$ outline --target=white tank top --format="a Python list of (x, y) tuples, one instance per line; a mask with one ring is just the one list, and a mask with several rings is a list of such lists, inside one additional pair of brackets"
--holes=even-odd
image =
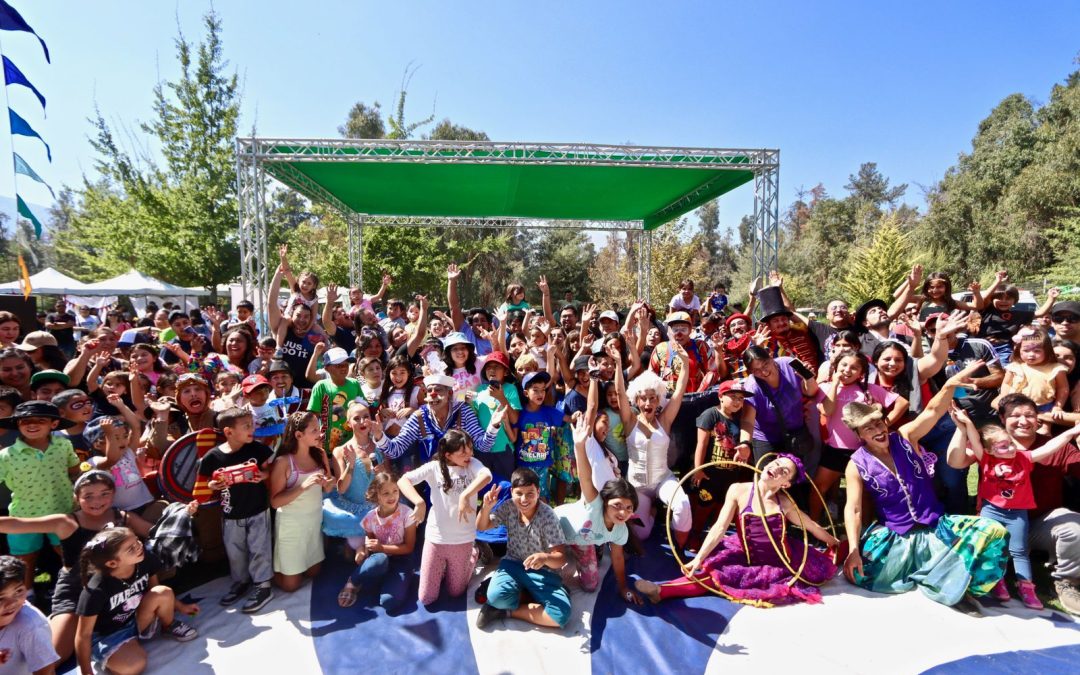
[(646, 435), (639, 420), (634, 426), (626, 441), (628, 453), (628, 481), (636, 488), (654, 488), (670, 475), (671, 471), (667, 463), (667, 453), (670, 440), (669, 436), (658, 423), (650, 437)]

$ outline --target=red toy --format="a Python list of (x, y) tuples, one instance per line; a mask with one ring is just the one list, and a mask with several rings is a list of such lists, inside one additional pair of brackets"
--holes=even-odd
[(220, 468), (213, 472), (212, 479), (222, 483), (226, 486), (230, 486), (238, 483), (255, 482), (259, 480), (260, 472), (255, 460), (251, 459), (241, 464)]

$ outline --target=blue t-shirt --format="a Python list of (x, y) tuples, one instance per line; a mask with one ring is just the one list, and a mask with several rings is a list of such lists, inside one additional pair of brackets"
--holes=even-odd
[(587, 396), (580, 393), (575, 389), (568, 391), (559, 404), (559, 408), (563, 411), (565, 417), (571, 417), (574, 412), (585, 412), (587, 408)]
[(517, 455), (518, 465), (536, 469), (552, 466), (554, 457), (555, 436), (563, 425), (563, 413), (553, 406), (543, 406), (535, 411), (521, 410), (517, 425), (519, 432), (517, 444)]

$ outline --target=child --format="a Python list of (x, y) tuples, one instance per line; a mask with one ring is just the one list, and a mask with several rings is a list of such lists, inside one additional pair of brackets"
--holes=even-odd
[[(72, 478), (78, 474), (80, 462), (68, 440), (62, 436), (53, 434), (53, 430), (69, 428), (71, 423), (61, 417), (55, 405), (39, 401), (28, 401), (18, 405), (11, 416), (0, 419), (0, 428), (18, 430), (19, 437), (14, 444), (0, 451), (0, 482), (6, 483), (12, 494), (9, 515), (20, 517), (37, 517), (55, 514), (68, 514), (73, 510), (72, 489)], [(10, 553), (24, 561), (27, 569), (26, 586), (32, 589), (32, 575), (38, 552), (44, 541), (43, 535), (35, 534), (7, 534)], [(47, 537), (54, 547), (59, 546), (59, 538), (53, 533)]]
[[(93, 414), (93, 403), (83, 390), (75, 389), (67, 389), (53, 397), (52, 403), (57, 406), (62, 417), (71, 424), (66, 429), (56, 432), (68, 438), (81, 462), (86, 460), (90, 453), (90, 445), (82, 435)], [(1, 417), (10, 415), (19, 401), (11, 404), (10, 410), (2, 410), (5, 397), (0, 392), (0, 412), (6, 412)]]
[[(888, 411), (887, 424), (894, 426), (904, 419), (907, 412), (907, 403), (894, 392), (875, 384), (868, 383), (869, 361), (860, 351), (847, 353), (841, 352), (833, 360), (831, 381), (821, 386), (817, 395), (819, 411), (825, 423), (827, 432), (823, 445), (819, 465), (813, 479), (814, 484), (822, 495), (826, 495), (838, 482), (845, 470), (852, 455), (862, 444), (857, 435), (845, 425), (842, 418), (844, 406), (853, 401), (874, 405)], [(821, 499), (812, 499), (810, 503), (810, 517), (816, 521), (820, 516), (823, 505)]]
[(727, 306), (729, 301), (725, 285), (721, 284), (716, 284), (708, 299), (708, 307), (710, 312), (724, 312)]
[(331, 491), (335, 484), (326, 453), (322, 448), (323, 438), (322, 424), (313, 412), (298, 412), (289, 415), (282, 442), (272, 466), (270, 478), (270, 504), (276, 511), (273, 565), (277, 585), (288, 593), (298, 589), (304, 577), (313, 577), (318, 574), (324, 555), (320, 524), (322, 516), (322, 493)]
[[(1048, 333), (1040, 328), (1023, 328), (1013, 337), (1016, 347), (1006, 368), (999, 395), (992, 405), (1006, 395), (1016, 392), (1024, 394), (1035, 402), (1039, 412), (1051, 412), (1056, 420), (1062, 418), (1064, 407), (1069, 399), (1069, 385), (1067, 379), (1067, 368), (1059, 363)], [(1047, 434), (1050, 428), (1043, 424), (1038, 433)]]
[(152, 385), (150, 392), (156, 394), (156, 386), (161, 376), (168, 372), (164, 365), (159, 358), (159, 353), (157, 348), (149, 344), (140, 343), (133, 346), (131, 350), (130, 359), (140, 373), (146, 376)]
[(601, 580), (598, 571), (596, 547), (610, 542), (611, 558), (620, 597), (629, 602), (641, 603), (627, 585), (623, 547), (628, 542), (629, 532), (626, 523), (633, 515), (637, 505), (637, 491), (623, 479), (612, 479), (605, 481), (601, 489), (596, 489), (593, 471), (599, 469), (609, 476), (611, 470), (599, 446), (594, 443), (594, 452), (590, 453), (585, 449), (593, 434), (589, 415), (578, 413), (573, 428), (573, 437), (581, 488), (581, 499), (576, 502), (564, 504), (555, 508), (573, 563), (563, 566), (563, 581), (567, 581), (576, 567), (582, 589), (588, 592), (597, 591)]
[(988, 340), (993, 346), (1000, 361), (1005, 362), (1010, 361), (1013, 351), (1013, 338), (1021, 328), (1034, 320), (1036, 312), (1014, 309), (1019, 299), (1019, 290), (1015, 285), (1007, 284), (1008, 272), (999, 271), (993, 284), (986, 291), (986, 296), (976, 305), (980, 312), (980, 324), (978, 337)]
[[(87, 425), (84, 436), (96, 454), (90, 458), (90, 462), (95, 468), (110, 472), (116, 485), (115, 503), (118, 508), (136, 513), (141, 516), (146, 508), (153, 503), (154, 498), (144, 482), (140, 472), (136, 455), (131, 446), (132, 440), (137, 441), (139, 437), (139, 429), (131, 424), (132, 420), (137, 426), (138, 422), (132, 413), (130, 421), (113, 417), (99, 417), (93, 420)], [(157, 519), (151, 515), (147, 518), (152, 522)]]
[(251, 361), (248, 366), (248, 374), (260, 374), (264, 376), (268, 376), (268, 370), (277, 349), (277, 343), (275, 338), (271, 336), (267, 336), (259, 339), (256, 351), (256, 358)]
[(677, 312), (686, 312), (690, 314), (693, 325), (697, 325), (700, 317), (701, 303), (700, 298), (695, 294), (693, 281), (689, 279), (684, 279), (679, 286), (679, 293), (675, 294), (669, 303), (668, 315)]
[(238, 373), (226, 370), (216, 373), (213, 378), (215, 397), (210, 405), (212, 410), (219, 412), (239, 404), (239, 398), (244, 392), (241, 378)]
[[(268, 491), (265, 481), (268, 477), (266, 466), (272, 455), (270, 448), (254, 439), (254, 419), (250, 410), (234, 407), (219, 413), (217, 423), (226, 441), (207, 452), (199, 461), (195, 495), (201, 502), (210, 498), (210, 491), (218, 492), (223, 520), (223, 541), (229, 561), (232, 586), (219, 602), (224, 606), (232, 605), (247, 594), (249, 598), (240, 610), (245, 613), (256, 613), (272, 599), (271, 580), (273, 576)], [(253, 481), (228, 484), (213, 479), (214, 471), (242, 464), (253, 460), (259, 469)], [(204, 482), (207, 490), (199, 489)]]
[(363, 517), (362, 525), (368, 536), (356, 554), (357, 568), (350, 576), (338, 597), (338, 605), (346, 609), (354, 604), (360, 591), (379, 592), (379, 604), (388, 612), (396, 610), (405, 599), (410, 585), (412, 570), (411, 555), (415, 546), (417, 524), (411, 517), (414, 510), (400, 502), (400, 492), (393, 472), (383, 472), (376, 475), (366, 489), (366, 498), (374, 508)]
[(446, 364), (448, 373), (455, 379), (454, 400), (461, 402), (470, 402), (474, 399), (476, 390), (482, 382), (477, 362), (475, 347), (466, 337), (464, 333), (458, 332), (452, 332), (443, 341), (443, 360)]
[(63, 661), (73, 653), (77, 621), (76, 610), (82, 587), (79, 569), (79, 558), (86, 543), (102, 530), (117, 524), (129, 527), (141, 537), (149, 536), (151, 524), (138, 516), (114, 508), (115, 483), (109, 473), (99, 470), (92, 470), (81, 474), (75, 482), (74, 493), (78, 508), (70, 515), (59, 514), (37, 518), (0, 517), (0, 532), (12, 534), (30, 533), (53, 534), (60, 539), (62, 567), (58, 573), (55, 587), (51, 600), (52, 605), (49, 620), (53, 635), (53, 646)]
[(527, 374), (522, 381), (525, 400), (524, 409), (520, 412), (516, 428), (518, 434), (517, 447), (517, 467), (531, 469), (538, 475), (540, 495), (544, 501), (550, 500), (550, 468), (554, 461), (556, 443), (564, 422), (564, 414), (552, 405), (545, 405), (547, 389), (552, 377), (546, 372), (540, 371)]
[(309, 271), (302, 271), (298, 279), (294, 274), (287, 260), (287, 245), (282, 244), (279, 248), (279, 254), (281, 269), (292, 292), (283, 311), (283, 316), (291, 316), (293, 308), (298, 303), (311, 309), (313, 314), (317, 314), (318, 299), (317, 292), (319, 280), (317, 275)]
[(94, 402), (94, 410), (93, 417), (119, 415), (119, 411), (115, 406), (108, 402), (108, 397), (112, 395), (120, 395), (129, 408), (134, 408), (131, 397), (129, 373), (121, 370), (115, 370), (107, 373), (101, 377), (100, 384), (98, 378), (103, 368), (111, 362), (111, 356), (104, 352), (95, 359), (93, 367), (86, 377), (86, 385), (88, 394)]
[(474, 401), (478, 419), (482, 427), (486, 428), (496, 410), (505, 407), (505, 418), (508, 423), (502, 426), (496, 440), (489, 453), (485, 453), (481, 461), (490, 469), (496, 482), (508, 479), (514, 468), (515, 459), (514, 446), (517, 436), (513, 427), (517, 422), (521, 403), (516, 384), (512, 379), (508, 357), (502, 351), (493, 351), (487, 358), (481, 371), (486, 386), (481, 387)]
[[(326, 453), (347, 441), (350, 433), (346, 425), (346, 406), (360, 395), (361, 389), (357, 380), (347, 377), (349, 367), (347, 351), (336, 347), (325, 351), (323, 358), (323, 367), (328, 377), (318, 381), (312, 389), (307, 410), (318, 414), (320, 423), (327, 433), (323, 448)], [(325, 343), (320, 342), (314, 347), (314, 355), (321, 354), (325, 348)]]
[(379, 408), (394, 415), (384, 417), (384, 431), (388, 436), (393, 437), (397, 435), (405, 419), (411, 416), (419, 407), (419, 397), (420, 389), (414, 381), (412, 365), (407, 355), (399, 355), (390, 359), (387, 365), (387, 376), (384, 381), (379, 401)]
[(322, 513), (322, 528), (325, 535), (335, 537), (344, 537), (358, 557), (364, 550), (365, 529), (362, 525), (362, 519), (374, 505), (367, 499), (368, 487), (378, 471), (386, 471), (389, 467), (382, 453), (376, 449), (371, 434), (373, 422), (371, 410), (364, 401), (358, 399), (349, 404), (346, 415), (351, 437), (347, 442), (334, 448), (332, 458), (336, 480), (335, 489), (328, 498), (323, 500)]
[(381, 358), (363, 357), (357, 365), (356, 370), (359, 380), (360, 391), (358, 395), (370, 408), (378, 408), (384, 386), (383, 367)]
[(473, 518), (478, 492), (491, 481), (491, 472), (473, 457), (473, 443), (471, 438), (459, 429), (449, 429), (439, 440), (435, 458), (404, 475), (397, 483), (402, 495), (412, 503), (415, 510), (414, 519), (418, 525), (424, 521), (427, 509), (424, 499), (414, 486), (422, 482), (428, 484), (432, 506), (432, 518), (426, 530), (421, 559), (418, 597), (421, 604), (428, 605), (438, 600), (440, 589), (444, 584), (450, 597), (459, 597), (465, 593), (475, 565), (474, 544), (476, 528)]
[(100, 669), (119, 673), (140, 672), (145, 668), (147, 654), (138, 642), (151, 639), (161, 632), (183, 642), (193, 640), (199, 633), (191, 626), (174, 618), (176, 612), (193, 615), (199, 611), (198, 605), (185, 603), (176, 599), (171, 588), (158, 584), (157, 572), (161, 565), (152, 554), (147, 553), (138, 537), (126, 526), (103, 530), (87, 543), (81, 555), (80, 566), (84, 587), (79, 599), (75, 650), (79, 667), (83, 674), (92, 673), (92, 662)]
[(505, 301), (498, 309), (496, 313), (524, 312), (530, 309), (530, 305), (525, 299), (525, 288), (521, 284), (515, 283), (507, 284), (506, 290)]
[[(500, 490), (496, 485), (484, 496), (482, 508), (476, 519), (476, 527), (483, 531), (502, 524), (507, 527), (507, 552), (491, 579), (485, 604), (481, 606), (476, 622), (476, 627), (482, 629), (498, 618), (513, 617), (541, 626), (563, 628), (570, 619), (570, 600), (559, 573), (566, 560), (564, 550), (566, 542), (558, 517), (550, 506), (540, 502), (539, 476), (531, 469), (519, 468), (511, 475), (511, 498), (495, 508)], [(531, 596), (532, 602), (522, 605), (523, 592)]]
[[(744, 400), (748, 392), (742, 379), (722, 381), (718, 389), (719, 403), (703, 412), (696, 420), (697, 438), (694, 460), (694, 468), (718, 461), (752, 462), (752, 447), (750, 442), (739, 442), (739, 431)], [(696, 472), (690, 479), (691, 491), (692, 523), (691, 548), (698, 549), (702, 541), (700, 533), (708, 523), (715, 521), (724, 503), (722, 496), (727, 494), (732, 484), (752, 480), (752, 471), (736, 466), (716, 466)]]
[[(788, 530), (787, 525), (804, 528), (832, 549), (839, 547), (839, 540), (802, 513), (784, 491), (792, 485), (807, 479), (800, 460), (793, 455), (781, 453), (765, 466), (755, 481), (734, 484), (728, 491), (720, 517), (711, 528), (700, 551), (686, 567), (685, 576), (659, 584), (642, 579), (634, 585), (655, 604), (665, 599), (702, 596), (710, 592), (694, 581), (694, 577), (733, 602), (767, 607), (803, 601), (814, 604), (822, 601), (818, 586), (836, 576), (837, 567), (824, 553), (812, 547), (803, 548), (802, 537)], [(724, 536), (734, 519), (738, 533)], [(803, 571), (797, 581), (787, 566)]]
[[(1023, 605), (1040, 611), (1044, 607), (1036, 594), (1029, 553), (1028, 509), (1035, 508), (1031, 477), (1034, 463), (1047, 461), (1059, 450), (1080, 436), (1080, 425), (1073, 427), (1032, 451), (1018, 449), (1017, 445), (1000, 426), (992, 424), (977, 429), (966, 413), (954, 404), (951, 413), (957, 427), (948, 451), (949, 464), (955, 467), (968, 466), (965, 457), (968, 452), (979, 462), (980, 478), (978, 495), (981, 502), (980, 516), (994, 520), (1004, 526), (1009, 533), (1008, 544), (1017, 580), (1017, 589)], [(1004, 576), (990, 593), (998, 600), (1007, 601), (1010, 597)]]
[(851, 330), (842, 330), (826, 339), (826, 350), (828, 359), (819, 366), (816, 379), (819, 384), (827, 383), (832, 379), (834, 369), (833, 362), (839, 355), (861, 351), (861, 341), (858, 333)]
[(245, 376), (240, 387), (244, 398), (242, 407), (250, 413), (254, 421), (254, 435), (260, 442), (272, 448), (283, 431), (285, 414), (281, 406), (274, 405), (269, 401), (273, 393), (273, 388), (269, 381), (260, 374)]
[(55, 673), (54, 665), (59, 661), (59, 656), (53, 647), (50, 626), (42, 612), (26, 601), (28, 589), (25, 583), (26, 571), (24, 562), (14, 557), (5, 555), (0, 557), (0, 607), (5, 608), (0, 614), (0, 671), (7, 673)]

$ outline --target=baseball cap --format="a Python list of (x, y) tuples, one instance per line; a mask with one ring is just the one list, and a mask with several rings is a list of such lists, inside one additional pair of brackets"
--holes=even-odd
[(327, 350), (323, 356), (323, 361), (324, 365), (338, 365), (349, 360), (349, 355), (347, 351), (340, 347), (334, 347)]
[(244, 378), (242, 382), (242, 390), (245, 395), (249, 394), (260, 386), (271, 386), (268, 380), (263, 375), (255, 374)]
[(619, 319), (618, 315), (612, 310), (608, 310), (600, 313), (599, 319), (609, 319), (618, 323)]
[(735, 393), (750, 394), (746, 387), (744, 380), (740, 379), (732, 379), (730, 380), (726, 380), (719, 385), (718, 394), (722, 395), (726, 393)]
[(666, 317), (664, 323), (668, 325), (681, 322), (689, 324), (692, 323), (690, 315), (686, 312), (682, 311), (678, 311), (670, 314)]
[(545, 371), (538, 371), (529, 373), (523, 378), (522, 385), (522, 389), (527, 389), (534, 383), (548, 383), (551, 379), (550, 375)]
[(32, 331), (25, 336), (23, 341), (15, 346), (20, 350), (30, 352), (36, 351), (38, 348), (46, 346), (58, 346), (56, 338), (50, 333), (46, 331)]

